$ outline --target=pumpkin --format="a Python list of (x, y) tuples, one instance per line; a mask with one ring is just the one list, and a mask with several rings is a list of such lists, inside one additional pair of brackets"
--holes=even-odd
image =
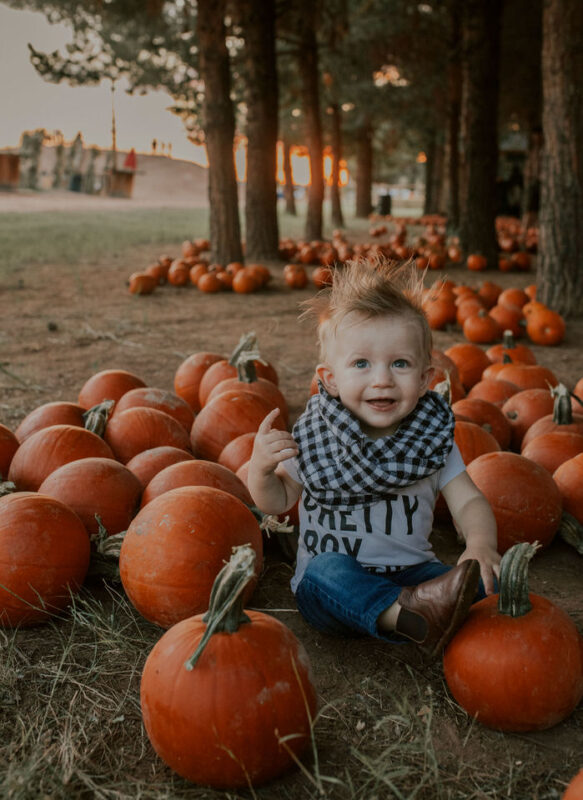
[(89, 409), (106, 400), (117, 401), (123, 394), (131, 389), (146, 386), (145, 382), (138, 376), (125, 370), (117, 369), (107, 369), (94, 374), (85, 383), (79, 392), (78, 403), (85, 409)]
[(237, 376), (225, 379), (213, 387), (206, 398), (205, 403), (209, 402), (220, 394), (227, 391), (251, 392), (262, 397), (274, 408), (279, 407), (283, 421), (287, 426), (289, 417), (288, 405), (284, 396), (275, 383), (265, 378), (258, 377), (254, 362), (248, 358), (244, 358), (244, 352), (236, 363)]
[(494, 345), (486, 350), (486, 354), (491, 361), (496, 363), (503, 361), (505, 356), (508, 356), (511, 362), (517, 363), (537, 364), (536, 357), (530, 347), (521, 343), (517, 344), (515, 340), (512, 330), (505, 330), (503, 334), (502, 342)]
[(515, 338), (519, 338), (523, 336), (525, 332), (525, 327), (524, 316), (521, 309), (517, 306), (513, 306), (501, 304), (497, 304), (489, 310), (489, 314), (499, 325), (502, 331), (510, 330)]
[(484, 344), (497, 341), (502, 338), (503, 329), (499, 322), (484, 308), (468, 316), (464, 322), (462, 328), (465, 338), (471, 342)]
[(201, 274), (196, 283), (197, 288), (204, 293), (216, 293), (221, 291), (225, 288), (225, 284), (218, 277), (216, 272), (207, 271), (209, 272)]
[(470, 463), (467, 468), (468, 474), (489, 502), (496, 520), (498, 535), (498, 552), (503, 553), (516, 543), (539, 541), (543, 547), (549, 545), (558, 529), (561, 520), (562, 502), (559, 491), (551, 475), (542, 467), (519, 454), (503, 451), (483, 454)]
[(84, 416), (86, 409), (77, 403), (62, 401), (52, 401), (39, 406), (26, 415), (15, 430), (16, 437), (21, 444), (29, 436), (42, 428), (58, 424), (65, 424), (84, 427)]
[(89, 535), (96, 535), (100, 529), (96, 514), (109, 535), (125, 531), (138, 508), (142, 487), (137, 477), (127, 468), (113, 459), (103, 458), (85, 458), (62, 465), (47, 476), (39, 488), (39, 492), (62, 502), (74, 511), (82, 521)]
[(317, 267), (313, 270), (311, 278), (314, 285), (318, 290), (331, 286), (333, 279), (333, 271), (327, 266), (322, 265)]
[(499, 296), (502, 291), (502, 287), (494, 282), (485, 280), (480, 286), (477, 293), (484, 302), (486, 307), (489, 309), (496, 305)]
[(511, 396), (502, 406), (502, 411), (509, 421), (511, 428), (511, 449), (520, 453), (523, 438), (529, 427), (539, 418), (553, 412), (554, 401), (551, 393), (546, 389), (539, 388), (522, 390)]
[(193, 285), (197, 286), (200, 278), (204, 275), (208, 273), (208, 266), (204, 263), (194, 263), (189, 269), (189, 280)]
[(303, 289), (308, 285), (309, 279), (304, 266), (300, 264), (287, 264), (283, 269), (283, 276), (286, 286), (293, 289)]
[(153, 408), (164, 412), (178, 421), (189, 434), (194, 418), (194, 413), (188, 403), (176, 394), (167, 390), (154, 387), (140, 387), (127, 392), (120, 398), (115, 407), (114, 414), (115, 415), (129, 408), (144, 407)]
[(521, 451), (522, 455), (543, 467), (553, 474), (563, 462), (568, 460), (583, 452), (583, 433), (565, 432), (557, 429), (531, 439)]
[(571, 780), (568, 785), (565, 792), (560, 800), (583, 800), (583, 769), (581, 769)]
[(473, 253), (468, 256), (466, 262), (467, 268), (472, 271), (484, 271), (487, 267), (487, 261), (486, 257), (482, 255), (477, 253)]
[(549, 309), (541, 309), (533, 312), (527, 316), (526, 332), (531, 341), (536, 344), (546, 346), (555, 346), (561, 343), (565, 337), (566, 327), (565, 321), (559, 313)]
[(68, 425), (53, 425), (39, 430), (28, 437), (19, 447), (12, 460), (7, 478), (21, 491), (37, 491), (47, 476), (63, 465), (76, 460), (91, 457), (115, 459), (114, 453), (108, 444), (96, 434), (78, 426)]
[(128, 408), (118, 413), (114, 413), (107, 424), (104, 437), (115, 455), (124, 465), (140, 452), (159, 446), (171, 446), (186, 450), (190, 450), (190, 437), (184, 426), (173, 417), (158, 409), (138, 406)]
[(517, 306), (521, 309), (530, 299), (527, 293), (522, 289), (518, 287), (508, 287), (501, 292), (498, 298), (498, 303), (504, 305)]
[(583, 454), (578, 454), (562, 463), (553, 474), (553, 478), (561, 494), (563, 501), (564, 511), (571, 515), (583, 526)]
[(188, 460), (193, 460), (194, 456), (189, 452), (180, 448), (167, 445), (151, 448), (140, 452), (127, 462), (126, 466), (139, 480), (143, 491), (154, 476), (163, 469), (173, 464)]
[(523, 438), (521, 446), (521, 451), (535, 438), (547, 433), (554, 431), (583, 434), (583, 414), (573, 414), (570, 399), (570, 393), (564, 384), (558, 384), (551, 392), (553, 399), (553, 412), (538, 419), (529, 427)]
[(558, 384), (558, 379), (552, 370), (542, 365), (536, 364), (508, 363), (510, 364), (503, 364), (496, 374), (496, 378), (501, 378), (517, 385), (520, 389), (541, 388), (547, 388)]
[[(132, 604), (146, 619), (163, 627), (168, 627), (207, 608), (214, 579), (229, 557), (234, 546), (250, 543), (257, 555), (255, 577), (259, 576), (262, 559), (262, 534), (256, 518), (243, 502), (228, 492), (207, 486), (184, 486), (166, 492), (153, 500), (140, 510), (129, 526), (121, 547), (119, 562), (121, 581)], [(251, 582), (245, 599), (251, 596), (255, 582)]]
[[(264, 397), (248, 392), (228, 391), (222, 393), (206, 404), (194, 421), (190, 436), (190, 440), (193, 452), (199, 458), (216, 461), (224, 448), (229, 442), (244, 433), (257, 431), (261, 422), (273, 407)], [(285, 424), (280, 415), (274, 420), (273, 427), (286, 430)]]
[(467, 391), (480, 380), (483, 372), (491, 363), (483, 349), (476, 344), (468, 342), (466, 343), (458, 343), (451, 346), (444, 351), (456, 364), (462, 384)]
[(528, 593), (527, 566), (536, 549), (532, 544), (524, 543), (512, 547), (502, 558), (499, 595), (488, 596), (473, 605), (465, 622), (447, 646), (443, 660), (444, 675), (449, 689), (457, 702), (470, 715), (486, 726), (503, 731), (522, 732), (544, 730), (557, 724), (570, 715), (583, 696), (583, 641), (573, 621), (563, 610), (542, 596)]
[[(230, 361), (225, 359), (221, 359), (210, 366), (201, 379), (199, 389), (199, 402), (201, 408), (205, 405), (211, 392), (215, 386), (225, 380), (238, 377), (237, 367)], [(257, 359), (252, 362), (255, 368), (257, 377), (269, 380), (277, 386), (279, 383), (277, 373), (272, 365), (268, 363), (263, 363)]]
[(248, 505), (252, 505), (252, 499), (246, 487), (233, 471), (219, 464), (204, 460), (192, 459), (173, 464), (163, 469), (154, 476), (144, 490), (141, 503), (142, 508), (154, 499), (163, 493), (182, 486), (210, 486), (230, 493)]
[(131, 294), (143, 295), (152, 294), (158, 284), (158, 278), (144, 271), (142, 272), (135, 272), (130, 275), (128, 282), (128, 289)]
[(461, 415), (466, 417), (477, 424), (483, 427), (494, 436), (503, 450), (509, 448), (511, 437), (511, 431), (510, 424), (499, 407), (488, 401), (478, 398), (472, 398), (466, 397), (452, 404), (452, 410), (456, 416)]
[(317, 700), (308, 657), (302, 645), (288, 627), (274, 617), (258, 611), (243, 611), (242, 593), (249, 580), (253, 580), (253, 550), (240, 546), (216, 579), (208, 612), (182, 621), (165, 633), (150, 652), (143, 669), (140, 690), (140, 700), (145, 729), (155, 751), (166, 764), (187, 780), (219, 789), (233, 789), (263, 784), (293, 767), (310, 741)]
[(153, 277), (157, 285), (164, 285), (167, 281), (167, 276), (169, 267), (169, 263), (163, 263), (159, 262), (150, 265), (144, 270), (145, 274)]
[(0, 498), (0, 625), (9, 626), (33, 625), (39, 623), (68, 606), (74, 593), (78, 591), (84, 580), (89, 566), (90, 554), (90, 541), (82, 522), (72, 510), (57, 500), (32, 492), (17, 492)]
[(254, 292), (261, 288), (261, 282), (259, 276), (249, 270), (248, 267), (244, 267), (244, 268), (236, 272), (233, 277), (232, 288), (235, 293), (246, 294)]
[(208, 368), (214, 363), (218, 361), (224, 360), (224, 357), (215, 353), (202, 351), (192, 354), (181, 363), (177, 369), (174, 376), (174, 390), (176, 394), (187, 402), (195, 413), (199, 411), (201, 407), (199, 400), (199, 388), (202, 377)]
[(252, 431), (241, 435), (230, 441), (222, 450), (217, 460), (217, 463), (235, 472), (239, 469), (239, 467), (251, 458), (256, 432)]
[(583, 413), (583, 377), (577, 381), (574, 387), (571, 394), (571, 404), (573, 412), (578, 413)]
[(474, 422), (460, 419), (456, 419), (454, 431), (454, 438), (459, 450), (465, 465), (482, 455), (489, 452), (495, 452), (500, 450), (500, 445), (494, 436), (487, 430)]
[(500, 379), (485, 378), (473, 386), (467, 394), (468, 399), (479, 399), (487, 401), (501, 408), (507, 400), (519, 391), (517, 386), (507, 381)]
[(181, 287), (187, 285), (190, 279), (190, 266), (184, 259), (175, 259), (170, 266), (167, 275), (167, 279), (168, 283), (174, 286)]
[(7, 477), (11, 461), (19, 446), (19, 442), (16, 436), (7, 426), (0, 424), (0, 480)]

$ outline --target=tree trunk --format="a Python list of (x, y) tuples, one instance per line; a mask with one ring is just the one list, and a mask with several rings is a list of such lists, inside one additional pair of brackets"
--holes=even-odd
[(238, 193), (233, 148), (235, 125), (233, 108), (230, 96), (230, 71), (229, 58), (225, 40), (224, 16), (225, 0), (198, 0), (197, 37), (199, 48), (199, 71), (205, 87), (203, 108), (205, 139), (209, 163), (209, 193), (211, 260), (224, 265), (230, 262), (242, 260), (242, 253), (238, 201)]
[(433, 131), (428, 144), (427, 150), (425, 200), (424, 203), (424, 214), (433, 214), (442, 213), (442, 196), (444, 161), (444, 150), (443, 146), (439, 140), (439, 132)]
[(305, 232), (305, 238), (309, 241), (322, 239), (322, 209), (324, 194), (323, 161), (322, 129), (320, 114), (319, 72), (318, 65), (318, 47), (316, 35), (315, 6), (311, 0), (303, 0), (300, 10), (298, 31), (300, 38), (297, 63), (301, 86), (302, 102), (306, 128), (306, 139), (309, 153), (311, 180), (308, 190), (308, 205)]
[(297, 213), (295, 201), (295, 188), (293, 180), (293, 174), (291, 164), (291, 145), (287, 137), (284, 134), (283, 141), (283, 163), (284, 185), (283, 191), (284, 195), (286, 213), (295, 216)]
[(448, 230), (450, 234), (457, 234), (459, 229), (459, 215), (460, 211), (459, 194), (460, 166), (459, 161), (459, 140), (462, 88), (461, 51), (462, 46), (461, 35), (461, 12), (459, 0), (453, 0), (451, 8), (451, 35), (449, 43), (448, 84), (448, 107), (447, 144), (446, 148), (447, 156), (447, 200), (446, 204)]
[(331, 186), (331, 218), (333, 226), (341, 228), (344, 226), (344, 221), (341, 203), (340, 188), (340, 163), (342, 156), (342, 143), (341, 114), (339, 105), (335, 102), (332, 106), (332, 163)]
[(583, 72), (583, 5), (566, 0), (545, 0), (543, 7), (543, 47), (542, 64), (543, 86), (543, 151), (540, 220), (540, 246), (537, 273), (537, 298), (567, 317), (580, 316), (583, 311), (583, 161), (580, 150), (583, 139), (583, 97), (581, 83)]
[(356, 155), (356, 203), (355, 216), (358, 218), (367, 218), (372, 210), (372, 203), (371, 199), (372, 191), (372, 177), (373, 159), (372, 136), (372, 126), (369, 120), (365, 121), (357, 134)]
[(276, 156), (278, 125), (278, 93), (275, 46), (275, 0), (239, 0), (237, 7), (239, 11), (245, 42), (244, 52), (247, 108), (247, 175), (245, 212), (246, 242), (246, 259), (256, 261), (277, 259), (279, 239), (277, 213)]
[(464, 175), (464, 198), (460, 219), (460, 235), (462, 250), (466, 254), (479, 252), (486, 257), (489, 269), (497, 267), (498, 255), (495, 227), (496, 208), (497, 134), (498, 70), (501, 9), (501, 0), (466, 0), (463, 6), (463, 43), (462, 66), (464, 95), (462, 105), (465, 156)]

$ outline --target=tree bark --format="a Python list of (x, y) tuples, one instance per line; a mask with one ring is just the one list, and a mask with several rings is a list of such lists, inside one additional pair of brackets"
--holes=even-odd
[(331, 197), (331, 216), (332, 224), (336, 227), (342, 228), (344, 225), (344, 219), (342, 210), (340, 190), (340, 163), (342, 156), (342, 143), (341, 112), (338, 103), (333, 103), (332, 108), (332, 162), (331, 185), (330, 189)]
[(460, 216), (460, 237), (462, 249), (466, 255), (479, 252), (486, 257), (489, 269), (497, 267), (498, 253), (495, 226), (496, 208), (497, 136), (498, 69), (501, 8), (501, 0), (466, 0), (463, 6), (463, 43), (462, 68), (464, 93), (462, 105), (465, 159), (464, 170), (464, 201)]
[(286, 213), (295, 216), (297, 213), (295, 201), (295, 188), (293, 178), (293, 173), (291, 163), (291, 145), (289, 140), (284, 134), (283, 141), (283, 163), (284, 185), (283, 191), (284, 195)]
[(583, 71), (583, 5), (565, 0), (546, 0), (543, 4), (543, 43), (542, 64), (543, 86), (543, 151), (540, 220), (540, 246), (537, 273), (537, 298), (567, 317), (580, 316), (583, 311), (583, 160), (581, 156), (581, 143), (583, 139), (583, 96), (581, 82)]
[(372, 137), (373, 133), (370, 121), (366, 120), (361, 127), (357, 134), (356, 155), (356, 203), (355, 216), (358, 218), (367, 218), (372, 210), (372, 180), (373, 158)]
[(425, 200), (424, 203), (424, 214), (431, 214), (442, 213), (442, 206), (444, 167), (444, 147), (440, 140), (439, 132), (433, 131), (428, 144), (427, 150)]
[(300, 77), (302, 100), (306, 129), (306, 139), (309, 153), (311, 180), (308, 190), (308, 205), (305, 232), (305, 238), (309, 241), (322, 239), (322, 210), (324, 194), (323, 161), (322, 129), (320, 113), (319, 73), (318, 64), (318, 47), (316, 35), (315, 4), (310, 0), (303, 0), (299, 5), (298, 30), (300, 41), (297, 64)]
[(241, 261), (243, 256), (242, 250), (238, 202), (238, 194), (233, 147), (235, 127), (234, 111), (230, 97), (230, 71), (229, 58), (225, 40), (224, 14), (225, 0), (199, 0), (197, 18), (197, 36), (199, 47), (199, 71), (205, 87), (203, 108), (205, 139), (209, 163), (209, 189), (211, 257), (213, 261), (224, 265), (233, 261)]
[(462, 88), (461, 51), (462, 46), (461, 35), (461, 12), (459, 0), (453, 0), (451, 7), (451, 34), (449, 44), (448, 84), (447, 141), (446, 149), (447, 157), (447, 199), (446, 203), (448, 231), (452, 234), (457, 234), (459, 229), (459, 215), (460, 211), (459, 194), (460, 167), (459, 150), (459, 140)]
[(245, 217), (246, 239), (246, 258), (257, 261), (277, 258), (279, 240), (277, 210), (276, 167), (276, 153), (278, 129), (278, 92), (275, 45), (275, 0), (239, 0), (238, 7), (245, 40), (245, 68), (247, 111), (247, 172)]

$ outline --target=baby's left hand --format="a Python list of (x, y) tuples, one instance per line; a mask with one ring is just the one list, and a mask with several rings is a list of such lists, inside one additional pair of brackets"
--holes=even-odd
[(468, 546), (463, 552), (458, 560), (458, 564), (469, 559), (474, 559), (478, 561), (480, 565), (480, 572), (487, 596), (496, 592), (494, 580), (494, 576), (499, 580), (501, 555), (493, 548), (485, 544), (477, 546)]

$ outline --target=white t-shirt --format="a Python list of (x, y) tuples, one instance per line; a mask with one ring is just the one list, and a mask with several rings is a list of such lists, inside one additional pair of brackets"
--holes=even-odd
[[(337, 552), (352, 555), (360, 564), (386, 575), (399, 567), (411, 566), (435, 559), (429, 540), (432, 528), (435, 503), (440, 490), (466, 468), (458, 448), (455, 444), (443, 468), (414, 484), (391, 492), (382, 500), (371, 505), (346, 511), (331, 511), (321, 508), (304, 489), (299, 504), (299, 537), (296, 568), (291, 584), (292, 591), (295, 591), (311, 558), (320, 553)], [(291, 478), (299, 482), (295, 458), (282, 462)]]

